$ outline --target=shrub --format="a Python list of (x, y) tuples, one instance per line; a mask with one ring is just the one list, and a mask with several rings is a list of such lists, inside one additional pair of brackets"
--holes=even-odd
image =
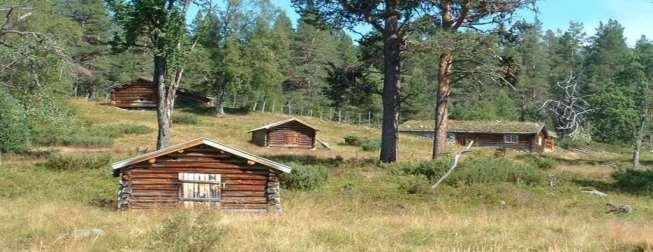
[(220, 217), (212, 211), (201, 211), (199, 212), (192, 211), (177, 213), (166, 219), (154, 230), (148, 235), (147, 250), (180, 251), (212, 251), (217, 250), (219, 243), (224, 236), (227, 230), (226, 228), (218, 225)]
[(395, 173), (398, 173), (400, 175), (404, 175), (423, 176), (429, 180), (434, 181), (442, 176), (448, 169), (450, 165), (450, 161), (447, 159), (438, 159), (424, 162), (414, 163), (399, 164), (395, 169)]
[(184, 113), (179, 113), (177, 114), (173, 114), (173, 119), (172, 117), (173, 124), (176, 123), (180, 124), (195, 125), (199, 123), (199, 120), (197, 116), (192, 114)]
[(141, 125), (121, 124), (112, 124), (108, 125), (104, 125), (95, 127), (89, 129), (89, 134), (113, 138), (121, 137), (125, 135), (129, 135), (132, 134), (136, 135), (143, 134), (147, 134), (153, 132), (153, 129), (146, 126)]
[(381, 148), (381, 144), (380, 140), (374, 139), (367, 139), (369, 140), (365, 140), (361, 145), (362, 150), (367, 151), (376, 151), (380, 149)]
[(111, 154), (84, 155), (73, 155), (51, 154), (43, 165), (44, 167), (55, 170), (74, 170), (93, 169), (97, 169), (101, 168), (109, 163), (111, 159)]
[(287, 174), (283, 174), (280, 179), (281, 186), (288, 189), (308, 191), (316, 189), (323, 185), (326, 181), (328, 177), (328, 170), (325, 166), (317, 165), (293, 165), (291, 173)]
[(653, 170), (639, 170), (627, 169), (625, 170), (620, 170), (613, 173), (612, 176), (615, 180), (615, 186), (621, 190), (627, 192), (639, 194), (649, 194), (653, 193)]
[(348, 135), (344, 137), (344, 141), (345, 145), (356, 146), (361, 146), (364, 140), (364, 139), (356, 135)]
[(404, 179), (400, 180), (399, 185), (399, 189), (409, 194), (427, 194), (430, 190), (430, 185), (429, 181), (423, 176), (416, 176), (410, 175), (412, 176), (405, 176)]
[(461, 163), (460, 169), (451, 175), (450, 183), (462, 183), (466, 184), (485, 183), (510, 182), (529, 185), (543, 183), (547, 176), (545, 172), (529, 164), (522, 164), (506, 158), (497, 158), (479, 157), (468, 159)]
[(26, 112), (18, 100), (14, 99), (6, 90), (0, 88), (0, 152), (19, 152), (27, 150), (29, 142), (30, 132), (26, 126), (27, 124)]
[[(539, 169), (531, 165), (518, 163), (506, 158), (476, 157), (461, 162), (457, 168), (444, 182), (451, 185), (460, 184), (478, 184), (487, 183), (510, 182), (525, 184), (529, 185), (542, 183), (547, 177), (546, 173)], [(450, 160), (446, 159), (436, 160), (411, 164), (400, 164), (395, 167), (393, 171), (396, 175), (405, 175), (422, 176), (426, 178), (430, 181), (434, 181), (438, 179), (446, 173), (450, 167)]]
[(557, 164), (556, 160), (548, 156), (537, 154), (527, 154), (520, 157), (527, 161), (530, 164), (541, 169), (545, 169), (545, 170), (554, 168)]

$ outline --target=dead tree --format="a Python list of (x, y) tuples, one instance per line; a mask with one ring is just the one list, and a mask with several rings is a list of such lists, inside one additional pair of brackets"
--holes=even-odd
[(558, 100), (550, 99), (545, 101), (539, 110), (545, 109), (554, 115), (556, 126), (556, 131), (562, 136), (569, 136), (573, 138), (578, 136), (583, 131), (583, 127), (587, 114), (593, 111), (589, 104), (580, 93), (578, 89), (579, 83), (572, 72), (565, 80), (557, 82), (556, 85), (562, 92)]

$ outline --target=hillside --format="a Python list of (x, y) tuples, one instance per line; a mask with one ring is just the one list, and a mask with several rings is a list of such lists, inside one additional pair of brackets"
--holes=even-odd
[[(524, 176), (528, 182), (512, 181), (491, 182), (493, 174), (477, 175), (473, 167), (502, 170), (502, 163), (518, 168), (531, 167), (531, 155), (509, 151), (507, 158), (497, 163), (492, 150), (476, 150), (468, 154), (463, 163), (457, 183), (449, 183), (431, 191), (425, 178), (400, 173), (412, 164), (430, 157), (430, 140), (401, 135), (400, 148), (400, 164), (379, 166), (375, 161), (379, 152), (342, 144), (346, 134), (378, 139), (378, 129), (330, 122), (308, 117), (300, 118), (319, 128), (318, 137), (329, 143), (332, 149), (300, 150), (261, 148), (249, 143), (248, 130), (283, 118), (279, 114), (253, 113), (216, 118), (179, 109), (176, 113), (198, 118), (195, 124), (175, 123), (173, 130), (173, 144), (205, 136), (279, 161), (300, 165), (317, 165), (327, 167), (329, 176), (325, 184), (313, 190), (282, 190), (284, 212), (265, 215), (159, 210), (116, 212), (115, 207), (117, 180), (111, 176), (109, 166), (105, 163), (97, 169), (85, 168), (68, 170), (46, 163), (48, 152), (58, 152), (62, 155), (92, 156), (109, 153), (113, 162), (154, 147), (155, 132), (117, 137), (110, 147), (40, 147), (41, 153), (3, 156), (0, 171), (0, 242), (3, 250), (87, 251), (92, 250), (160, 250), (183, 251), (189, 250), (270, 251), (368, 251), (551, 250), (556, 251), (653, 250), (653, 199), (646, 194), (621, 190), (610, 175), (619, 167), (627, 166), (628, 153), (602, 151), (580, 152), (561, 151), (540, 158), (551, 164)], [(151, 111), (129, 111), (73, 99), (77, 117), (95, 127), (116, 124), (142, 125), (155, 129), (155, 113)], [(636, 209), (630, 214), (607, 214), (605, 203), (630, 204)], [(101, 229), (104, 235), (87, 237), (69, 235), (80, 229)], [(603, 198), (579, 192), (583, 187), (594, 187), (609, 194)], [(652, 162), (653, 157), (649, 152), (643, 159), (644, 164)]]

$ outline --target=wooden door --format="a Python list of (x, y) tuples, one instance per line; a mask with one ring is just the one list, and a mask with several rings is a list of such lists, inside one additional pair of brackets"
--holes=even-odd
[(296, 132), (289, 132), (285, 134), (285, 144), (290, 145), (298, 145), (299, 143), (299, 134)]

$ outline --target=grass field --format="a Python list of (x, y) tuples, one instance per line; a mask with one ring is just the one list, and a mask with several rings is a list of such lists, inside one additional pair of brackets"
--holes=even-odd
[[(405, 178), (394, 174), (391, 167), (380, 165), (374, 162), (379, 152), (364, 151), (359, 147), (343, 145), (343, 137), (350, 134), (378, 139), (378, 129), (333, 123), (312, 118), (300, 118), (321, 129), (317, 136), (330, 144), (333, 150), (296, 150), (259, 148), (249, 143), (249, 129), (278, 120), (284, 116), (262, 113), (244, 115), (230, 115), (220, 118), (199, 114), (197, 124), (175, 124), (173, 130), (173, 142), (178, 143), (200, 137), (207, 137), (264, 156), (305, 161), (307, 156), (315, 156), (314, 162), (329, 164), (339, 156), (345, 160), (339, 164), (328, 165), (330, 177), (325, 185), (313, 191), (282, 190), (283, 212), (263, 215), (174, 210), (135, 211), (119, 212), (114, 210), (117, 180), (112, 177), (108, 164), (99, 169), (58, 170), (43, 164), (47, 155), (4, 155), (0, 168), (0, 250), (93, 251), (120, 250), (207, 251), (220, 250), (239, 251), (478, 251), (534, 250), (539, 251), (640, 251), (653, 250), (653, 197), (622, 193), (613, 187), (610, 174), (618, 167), (627, 166), (628, 154), (605, 152), (580, 153), (560, 151), (549, 156), (558, 164), (545, 172), (559, 179), (555, 186), (506, 183), (444, 185), (431, 192), (409, 193), (401, 186)], [(81, 101), (71, 101), (79, 117), (95, 126), (120, 123), (155, 127), (155, 112), (128, 111)], [(140, 151), (153, 149), (156, 132), (117, 138), (109, 148), (51, 147), (38, 149), (42, 151), (57, 151), (64, 155), (95, 155), (99, 153), (110, 153), (114, 162)], [(426, 160), (430, 157), (430, 141), (402, 135), (400, 143), (400, 160), (405, 163)], [(635, 211), (627, 215), (606, 214), (607, 202), (632, 205)], [(74, 237), (67, 234), (80, 229), (102, 229), (104, 236)], [(592, 186), (609, 194), (604, 198), (581, 193), (579, 188)], [(469, 153), (468, 157), (493, 155), (488, 149)], [(519, 160), (520, 153), (508, 152), (509, 158)], [(652, 163), (653, 157), (647, 152), (644, 163)], [(175, 113), (191, 113), (181, 110)]]

